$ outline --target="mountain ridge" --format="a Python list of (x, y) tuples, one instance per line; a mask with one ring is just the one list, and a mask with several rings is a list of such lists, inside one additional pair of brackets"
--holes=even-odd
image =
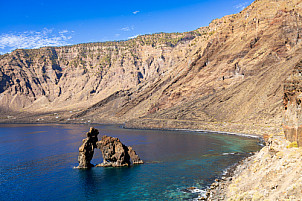
[[(225, 123), (280, 126), (282, 119), (282, 102), (283, 90), (282, 85), (300, 59), (301, 47), (301, 0), (257, 0), (238, 14), (229, 15), (212, 21), (208, 27), (203, 27), (191, 32), (168, 34), (162, 33), (137, 37), (128, 41), (86, 44), (55, 48), (41, 48), (37, 50), (17, 50), (10, 54), (0, 56), (0, 102), (2, 106), (1, 122), (22, 121), (40, 122), (115, 123), (126, 123), (130, 127), (175, 128), (189, 128), (193, 121), (199, 122), (201, 130), (205, 123), (217, 124), (217, 122)], [(177, 125), (176, 121), (189, 122), (184, 125)], [(160, 121), (171, 122), (161, 125)]]

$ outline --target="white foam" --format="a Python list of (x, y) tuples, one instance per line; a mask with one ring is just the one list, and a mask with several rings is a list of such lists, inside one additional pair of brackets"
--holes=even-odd
[(194, 188), (189, 188), (185, 190), (191, 193), (197, 193), (201, 194), (206, 193), (206, 191), (198, 188), (192, 187)]
[(222, 153), (222, 155), (234, 155), (236, 153)]
[(199, 190), (198, 194), (199, 192), (198, 198), (194, 198), (193, 201), (196, 201), (201, 199), (202, 198), (206, 198), (206, 195), (207, 191), (205, 190), (197, 189)]

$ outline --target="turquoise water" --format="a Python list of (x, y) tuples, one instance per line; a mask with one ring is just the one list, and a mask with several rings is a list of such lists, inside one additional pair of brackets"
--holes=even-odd
[[(198, 197), (198, 193), (192, 193), (186, 190), (189, 187), (195, 187), (199, 189), (204, 189), (212, 183), (214, 179), (220, 176), (225, 169), (242, 159), (246, 154), (260, 149), (256, 139), (244, 138), (243, 137), (201, 132), (169, 131), (159, 131), (124, 129), (115, 125), (94, 125), (100, 132), (99, 139), (104, 135), (118, 137), (124, 144), (132, 146), (146, 164), (133, 166), (128, 168), (93, 168), (89, 170), (73, 169), (77, 164), (78, 149), (85, 134), (90, 128), (86, 125), (0, 125), (0, 200), (174, 200), (191, 200)], [(96, 164), (102, 161), (101, 152), (97, 150), (92, 163)]]

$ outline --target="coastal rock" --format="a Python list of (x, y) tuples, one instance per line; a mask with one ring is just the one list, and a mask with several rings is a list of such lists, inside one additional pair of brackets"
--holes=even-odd
[(143, 164), (143, 162), (136, 153), (131, 146), (126, 147), (128, 148), (128, 153), (131, 159), (133, 164)]
[(101, 141), (97, 141), (97, 146), (102, 152), (103, 159), (103, 163), (102, 163), (96, 166), (109, 167), (113, 167), (130, 166), (131, 162), (130, 160), (131, 158), (133, 164), (143, 164), (143, 162), (136, 153), (131, 146), (127, 147), (126, 145), (122, 144), (120, 140), (117, 138), (111, 137), (106, 135), (102, 137)]
[(87, 132), (87, 138), (83, 139), (82, 144), (79, 148), (79, 154), (78, 158), (79, 164), (78, 168), (89, 168), (95, 166), (89, 162), (93, 159), (94, 149), (97, 148), (101, 150), (103, 158), (103, 163), (96, 166), (109, 167), (115, 167), (130, 166), (131, 163), (130, 158), (133, 164), (143, 164), (143, 162), (135, 152), (132, 147), (128, 147), (120, 142), (118, 138), (107, 136), (103, 136), (101, 141), (98, 141), (98, 136), (99, 132), (96, 128), (91, 127), (89, 132)]
[(129, 166), (130, 164), (130, 156), (128, 153), (128, 147), (121, 143), (119, 139), (104, 135), (106, 136), (103, 136), (101, 141), (97, 142), (97, 146), (102, 152), (103, 159), (103, 163), (102, 163), (97, 166), (108, 167), (114, 167)]
[(96, 148), (96, 144), (98, 140), (98, 139), (97, 135), (99, 134), (98, 130), (92, 127), (91, 127), (89, 132), (87, 132), (87, 138), (83, 139), (82, 144), (79, 148), (79, 154), (78, 158), (79, 164), (78, 168), (89, 168), (94, 166), (89, 162), (92, 160), (94, 153), (94, 149)]

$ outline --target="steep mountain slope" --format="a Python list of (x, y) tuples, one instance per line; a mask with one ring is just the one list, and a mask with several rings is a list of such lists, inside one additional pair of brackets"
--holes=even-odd
[(237, 15), (227, 16), (221, 19), (213, 21), (210, 25), (210, 29), (215, 31), (205, 43), (200, 43), (200, 50), (195, 53), (201, 55), (189, 71), (172, 85), (167, 93), (161, 96), (159, 103), (159, 108), (164, 108), (153, 114), (149, 114), (143, 119), (132, 121), (130, 126), (141, 127), (145, 125), (155, 127), (190, 127), (199, 128), (200, 121), (250, 123), (261, 124), (280, 125), (282, 116), (283, 83), (289, 75), (296, 64), (301, 58), (301, 1), (255, 1), (253, 4)]
[(18, 50), (0, 57), (0, 97), (2, 121), (40, 121), (97, 122), (128, 122), (127, 126), (144, 127), (155, 127), (204, 128), (205, 122), (220, 123), (259, 124), (280, 125), (282, 112), (283, 83), (290, 74), (295, 65), (301, 60), (302, 0), (257, 0), (240, 13), (213, 20), (208, 27), (204, 27), (192, 32), (184, 33), (145, 35), (128, 41), (85, 44), (55, 48), (43, 48), (36, 50)]
[(178, 50), (184, 47), (187, 43), (198, 35), (198, 31), (186, 33), (168, 34), (163, 33), (151, 35), (141, 36), (128, 41), (85, 44), (55, 48), (49, 47), (32, 50), (18, 50), (0, 57), (0, 90), (1, 94), (0, 101), (2, 111), (8, 114), (14, 114), (19, 111), (32, 113), (56, 111), (65, 111), (76, 110), (87, 107), (121, 90), (129, 90), (137, 86), (143, 82), (151, 82), (155, 79), (170, 70), (174, 63), (178, 63), (180, 59), (184, 57), (182, 52)]

